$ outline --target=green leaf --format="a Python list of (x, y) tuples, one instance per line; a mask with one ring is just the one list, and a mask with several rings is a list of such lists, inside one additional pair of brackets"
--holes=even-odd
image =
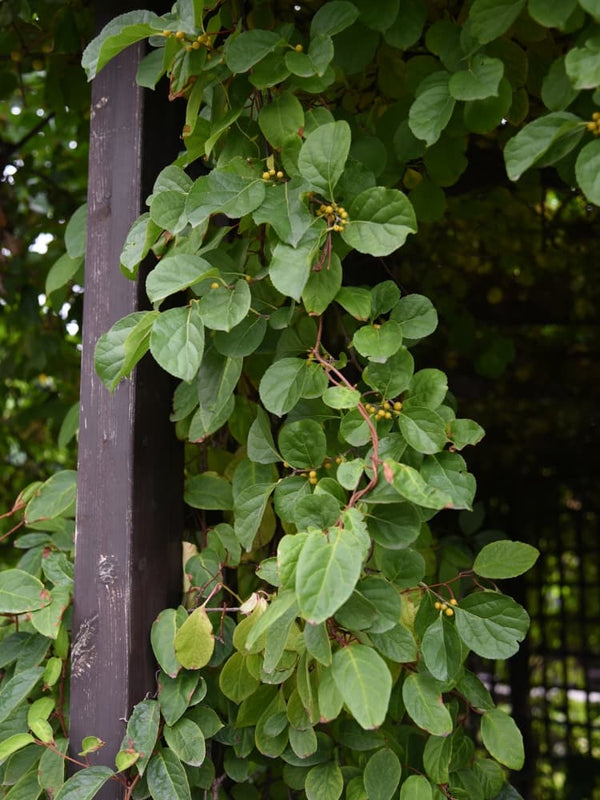
[(227, 65), (233, 73), (242, 73), (247, 71), (275, 49), (280, 43), (284, 44), (279, 34), (269, 31), (257, 29), (243, 32), (237, 36), (227, 36), (224, 52)]
[(164, 229), (172, 234), (180, 233), (186, 226), (188, 222), (186, 210), (187, 195), (179, 191), (170, 191), (166, 190), (155, 194), (150, 205), (150, 216), (153, 223), (160, 229)]
[(55, 742), (56, 751), (48, 749), (45, 749), (40, 759), (37, 772), (38, 782), (41, 788), (46, 790), (49, 796), (55, 797), (64, 782), (65, 768), (65, 757), (68, 747), (68, 741), (63, 738), (57, 738)]
[(379, 392), (383, 398), (391, 399), (399, 395), (408, 388), (414, 369), (414, 359), (408, 350), (403, 345), (398, 352), (392, 356), (383, 364), (372, 362), (363, 372), (363, 379), (369, 386)]
[(410, 663), (417, 660), (417, 645), (411, 631), (400, 623), (382, 633), (374, 633), (369, 630), (369, 636), (373, 644), (379, 652), (392, 661), (399, 663)]
[(176, 678), (171, 678), (162, 672), (159, 676), (158, 681), (159, 690), (158, 699), (162, 716), (167, 724), (172, 725), (183, 715), (189, 706), (199, 681), (200, 677), (198, 672), (180, 671)]
[(418, 452), (429, 454), (438, 453), (443, 450), (448, 441), (445, 430), (445, 421), (437, 414), (428, 408), (411, 405), (398, 416), (399, 427), (406, 442)]
[[(449, 770), (452, 753), (452, 737), (445, 737), (429, 736), (426, 741), (423, 756), (423, 763), (428, 777), (435, 783), (449, 783)], [(408, 798), (402, 798), (402, 800), (408, 800)]]
[(422, 339), (435, 331), (438, 321), (437, 312), (428, 298), (418, 294), (410, 294), (401, 298), (391, 314), (391, 318), (402, 324), (404, 337), (411, 339)]
[(428, 485), (419, 472), (406, 464), (394, 462), (385, 462), (386, 478), (400, 495), (410, 502), (423, 507), (437, 510), (452, 505), (451, 499), (449, 495), (432, 486)]
[(518, 180), (526, 170), (536, 165), (541, 166), (550, 164), (567, 154), (576, 146), (584, 131), (580, 118), (568, 112), (555, 112), (539, 118), (529, 123), (505, 145), (504, 155), (508, 177), (514, 181)]
[(369, 800), (391, 800), (399, 784), (402, 771), (400, 762), (396, 754), (390, 748), (383, 748), (372, 755), (365, 766), (363, 776), (364, 784)]
[(248, 669), (247, 663), (248, 657), (244, 654), (236, 652), (226, 661), (219, 675), (219, 686), (224, 695), (230, 700), (238, 704), (253, 694), (259, 686), (259, 680), (252, 675)]
[(341, 796), (343, 789), (344, 782), (342, 772), (338, 764), (334, 762), (330, 762), (323, 764), (319, 764), (311, 768), (306, 777), (305, 785), (305, 789), (307, 800), (338, 800)]
[(221, 213), (231, 218), (237, 218), (242, 217), (258, 208), (265, 198), (265, 183), (261, 178), (244, 176), (231, 171), (215, 168), (207, 176), (203, 176), (196, 181), (189, 192), (186, 204), (186, 213), (191, 226), (201, 226), (211, 214)]
[(229, 481), (215, 473), (207, 472), (189, 478), (186, 483), (184, 499), (187, 504), (195, 508), (210, 510), (233, 510), (233, 500), (232, 487)]
[(303, 395), (306, 381), (306, 362), (298, 358), (283, 358), (270, 365), (265, 372), (260, 382), (259, 391), (261, 401), (267, 410), (279, 416), (287, 413), (296, 405)]
[(249, 430), (247, 442), (247, 448), (248, 456), (252, 461), (263, 464), (275, 463), (283, 460), (276, 448), (273, 438), (270, 422), (268, 416), (262, 408), (258, 406), (257, 411), (257, 416)]
[(136, 768), (140, 775), (143, 775), (152, 755), (158, 737), (160, 721), (159, 703), (155, 700), (145, 699), (136, 704), (128, 721), (125, 735), (121, 745), (121, 750), (132, 750), (139, 754), (136, 764)]
[(114, 774), (113, 770), (105, 766), (92, 766), (81, 770), (64, 783), (56, 796), (55, 800), (92, 800), (100, 789)]
[(367, 289), (355, 287), (342, 287), (335, 297), (335, 301), (341, 305), (350, 315), (361, 321), (366, 321), (369, 317), (371, 313), (371, 306), (372, 302), (371, 293)]
[(51, 602), (50, 594), (39, 580), (25, 571), (16, 569), (8, 569), (0, 571), (0, 614), (20, 614), (42, 608)]
[(5, 762), (8, 757), (30, 744), (34, 743), (34, 738), (28, 733), (18, 733), (3, 739), (0, 743), (0, 764)]
[(148, 765), (147, 774), (148, 787), (152, 796), (166, 800), (191, 800), (191, 794), (186, 773), (180, 761), (172, 750), (160, 748), (158, 752), (153, 755)]
[(421, 475), (428, 485), (449, 497), (453, 508), (471, 510), (476, 488), (475, 478), (466, 471), (466, 465), (464, 459), (456, 453), (445, 451), (425, 458), (421, 468)]
[(369, 531), (374, 540), (384, 547), (390, 549), (404, 549), (414, 542), (419, 535), (421, 524), (421, 518), (415, 506), (410, 503), (393, 503), (388, 505), (376, 505), (370, 508), (367, 517)]
[(59, 633), (61, 620), (64, 613), (69, 606), (71, 595), (71, 588), (72, 580), (67, 584), (57, 585), (52, 589), (51, 600), (50, 604), (31, 613), (31, 621), (35, 629), (48, 638), (56, 639)]
[(462, 675), (457, 682), (457, 689), (474, 708), (484, 711), (489, 709), (494, 708), (494, 703), (490, 694), (482, 682), (474, 673), (464, 670)]
[(473, 566), (474, 571), (480, 576), (493, 579), (500, 579), (513, 578), (526, 572), (533, 567), (539, 556), (539, 550), (531, 545), (516, 541), (501, 540), (496, 542), (492, 542), (484, 546), (477, 556)]
[(214, 652), (215, 644), (212, 625), (204, 608), (198, 606), (189, 616), (182, 626), (177, 630), (174, 641), (175, 652), (179, 662), (184, 668), (194, 670), (199, 669), (208, 664)]
[(429, 147), (437, 141), (448, 123), (453, 112), (456, 100), (450, 95), (449, 84), (450, 74), (444, 71), (436, 72), (424, 79), (418, 87), (417, 96), (409, 111), (409, 128), (418, 139), (424, 140)]
[(387, 256), (403, 245), (408, 235), (416, 232), (417, 226), (414, 211), (407, 197), (399, 190), (380, 187), (372, 187), (361, 192), (352, 202), (348, 210), (349, 216), (342, 237), (346, 243), (360, 252), (376, 256)]
[(309, 622), (317, 624), (332, 616), (350, 596), (355, 587), (360, 574), (363, 554), (353, 541), (339, 529), (334, 529), (327, 536), (320, 532), (310, 533), (298, 558), (296, 574), (296, 591), (301, 615)]
[(275, 288), (284, 295), (299, 301), (306, 286), (309, 278), (313, 261), (319, 247), (321, 233), (324, 223), (320, 223), (308, 229), (296, 246), (293, 246), (279, 242), (274, 248), (269, 268), (269, 275)]
[(432, 678), (418, 673), (414, 673), (407, 676), (402, 686), (402, 695), (408, 714), (417, 725), (434, 735), (447, 735), (453, 731), (452, 719), (449, 710), (444, 706), (437, 682)]
[(392, 687), (392, 679), (388, 667), (380, 656), (370, 647), (359, 644), (352, 644), (339, 650), (333, 655), (332, 672), (335, 683), (346, 705), (361, 727), (368, 729), (379, 727), (383, 722), (387, 713)]
[(217, 352), (223, 355), (237, 358), (241, 358), (249, 355), (256, 351), (264, 339), (267, 329), (267, 320), (263, 317), (250, 314), (229, 332), (217, 331), (214, 336), (213, 342)]
[(121, 253), (120, 259), (121, 269), (128, 275), (133, 277), (139, 264), (146, 256), (149, 252), (151, 247), (157, 239), (161, 231), (160, 227), (151, 220), (149, 212), (144, 212), (133, 224), (129, 231)]
[(312, 17), (310, 30), (311, 36), (323, 35), (324, 36), (333, 36), (341, 32), (350, 26), (357, 19), (359, 12), (355, 5), (345, 0), (330, 0), (325, 4)]
[(178, 674), (181, 666), (175, 655), (174, 644), (175, 635), (177, 631), (178, 623), (178, 616), (176, 610), (168, 608), (161, 611), (151, 627), (151, 643), (154, 655), (158, 663), (166, 674), (173, 678)]
[(181, 761), (192, 766), (201, 766), (204, 761), (206, 753), (205, 739), (202, 731), (198, 725), (190, 719), (182, 718), (172, 726), (164, 726), (163, 731), (163, 735), (168, 746)]
[(481, 719), (481, 735), (484, 746), (495, 759), (510, 769), (518, 770), (522, 768), (524, 763), (524, 751), (522, 735), (513, 719), (507, 714), (499, 709), (492, 709), (485, 712)]
[(153, 356), (160, 366), (170, 374), (189, 382), (195, 377), (201, 364), (204, 347), (204, 330), (197, 303), (190, 306), (175, 308), (162, 312), (154, 323), (150, 337), (150, 350)]
[(344, 409), (355, 408), (360, 402), (361, 398), (361, 394), (358, 390), (340, 386), (342, 387), (330, 387), (323, 393), (322, 400), (328, 407), (338, 409)]
[(600, 19), (600, 5), (599, 0), (579, 0), (579, 4), (582, 8), (590, 13), (596, 20)]
[(56, 473), (41, 485), (37, 487), (34, 495), (27, 505), (25, 511), (25, 521), (28, 526), (36, 522), (49, 520), (64, 516), (73, 516), (76, 493), (76, 483), (77, 473), (73, 470), (63, 470)]
[(304, 111), (302, 105), (295, 95), (288, 91), (276, 96), (272, 102), (264, 105), (258, 116), (258, 124), (267, 141), (274, 147), (281, 147), (286, 139), (292, 135), (299, 135), (299, 131), (304, 128)]
[(161, 18), (151, 11), (131, 11), (114, 18), (102, 29), (101, 33), (88, 44), (83, 53), (81, 62), (89, 80), (95, 77), (98, 72), (115, 56), (130, 45), (162, 30)]
[(312, 656), (324, 666), (330, 666), (332, 659), (331, 645), (326, 625), (324, 622), (319, 624), (306, 623), (304, 630), (304, 637), (308, 653)]
[(460, 450), (469, 445), (475, 445), (482, 439), (485, 434), (484, 429), (474, 421), (467, 419), (456, 419), (451, 421), (449, 437), (453, 443), (456, 450)]
[(528, 5), (528, 11), (531, 17), (542, 26), (563, 28), (571, 15), (577, 7), (577, 0), (529, 0)]
[(576, 160), (575, 169), (578, 184), (584, 193), (589, 202), (600, 205), (600, 141), (596, 140), (589, 143), (582, 148)]
[(252, 544), (261, 524), (269, 498), (277, 483), (257, 483), (242, 490), (235, 498), (234, 502), (235, 524), (235, 532), (240, 545), (248, 551), (252, 548)]
[(83, 263), (83, 257), (71, 258), (66, 252), (56, 261), (50, 269), (46, 277), (45, 288), (46, 295), (50, 295), (54, 292), (66, 286), (71, 279), (76, 275)]
[(575, 90), (588, 89), (595, 89), (600, 83), (600, 68), (596, 40), (592, 39), (585, 43), (585, 47), (574, 47), (565, 55), (565, 64), (566, 72)]
[(512, 599), (497, 592), (484, 591), (472, 594), (462, 600), (459, 606), (455, 607), (456, 626), (459, 634), (464, 643), (477, 654), (485, 658), (498, 659), (506, 659), (518, 651), (518, 644), (526, 635), (529, 625), (529, 617), (525, 610)]
[(309, 183), (311, 188), (321, 193), (325, 199), (333, 200), (335, 187), (343, 172), (350, 148), (351, 140), (350, 126), (344, 120), (321, 125), (309, 134), (301, 148), (298, 159), (298, 168), (303, 178)]
[(320, 467), (326, 456), (327, 443), (323, 427), (313, 419), (304, 419), (285, 424), (280, 430), (278, 440), (279, 449), (284, 460), (297, 469), (311, 469)]
[(449, 83), (449, 91), (451, 96), (457, 100), (468, 101), (479, 100), (498, 95), (500, 82), (504, 73), (504, 63), (499, 59), (477, 53), (472, 58), (468, 69), (455, 72), (451, 77)]
[[(299, 178), (294, 178), (281, 184), (268, 185), (264, 201), (253, 213), (253, 219), (258, 225), (267, 223), (272, 226), (281, 242), (296, 248), (309, 229), (315, 223), (315, 219), (308, 209), (306, 201), (307, 189), (305, 182)], [(296, 137), (299, 147), (301, 141)]]
[(380, 325), (368, 325), (358, 328), (353, 337), (352, 343), (358, 352), (372, 361), (384, 362), (402, 346), (402, 326), (393, 320), (389, 320)]
[(363, 459), (354, 459), (350, 461), (345, 461), (340, 464), (337, 469), (336, 478), (343, 488), (350, 490), (354, 490), (357, 486), (365, 468), (365, 464)]
[(201, 298), (199, 304), (199, 311), (202, 321), (207, 328), (222, 331), (229, 331), (240, 323), (246, 316), (250, 308), (251, 298), (250, 288), (244, 279), (239, 279), (232, 289), (222, 286), (212, 289)]
[(334, 300), (339, 293), (342, 281), (342, 268), (340, 260), (336, 254), (332, 252), (330, 261), (324, 264), (321, 269), (316, 270), (312, 267), (302, 293), (302, 301), (307, 311), (320, 316)]
[(403, 50), (408, 48), (415, 44), (420, 37), (427, 18), (427, 10), (422, 4), (420, 0), (400, 0), (398, 14), (394, 23), (384, 31), (384, 37), (386, 42), (393, 47)]
[(211, 266), (209, 262), (198, 256), (185, 254), (179, 254), (164, 257), (149, 274), (146, 283), (146, 290), (151, 303), (159, 303), (167, 297), (190, 287), (208, 278), (219, 275), (218, 270)]
[(445, 616), (441, 616), (427, 628), (422, 638), (421, 649), (425, 665), (434, 678), (443, 682), (450, 681), (456, 677), (462, 666), (462, 644), (455, 627)]
[(398, 12), (399, 4), (399, 0), (378, 0), (376, 7), (368, 0), (354, 0), (360, 11), (360, 21), (367, 27), (383, 32), (392, 24), (395, 19)]
[(403, 783), (400, 795), (400, 800), (433, 800), (433, 787), (424, 775), (410, 775)]
[(471, 7), (468, 19), (472, 35), (482, 43), (488, 43), (502, 35), (515, 21), (521, 12), (525, 4), (525, 0), (476, 0)]

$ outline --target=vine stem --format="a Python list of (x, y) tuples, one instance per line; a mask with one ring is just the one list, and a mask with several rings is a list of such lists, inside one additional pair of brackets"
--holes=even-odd
[[(353, 508), (363, 496), (368, 493), (376, 486), (378, 481), (379, 453), (379, 441), (376, 428), (368, 412), (363, 404), (359, 402), (357, 409), (367, 424), (372, 445), (373, 451), (371, 459), (373, 474), (369, 482), (363, 489), (353, 491), (346, 508)], [(326, 358), (320, 353), (323, 328), (323, 317), (320, 315), (316, 340), (314, 346), (310, 352), (313, 356), (313, 360), (320, 364), (327, 372), (329, 381), (335, 386), (343, 386), (352, 390), (356, 389), (344, 375)]]
[(141, 777), (138, 773), (133, 780), (127, 785), (124, 800), (131, 800), (132, 794), (135, 787), (139, 781)]

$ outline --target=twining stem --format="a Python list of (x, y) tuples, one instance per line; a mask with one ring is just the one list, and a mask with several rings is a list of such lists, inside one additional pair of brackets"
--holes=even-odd
[[(363, 404), (359, 402), (357, 409), (367, 424), (372, 445), (371, 463), (372, 467), (372, 476), (368, 484), (362, 490), (355, 490), (348, 501), (347, 508), (353, 508), (361, 498), (376, 486), (378, 481), (379, 453), (379, 441), (377, 431), (370, 415)], [(344, 375), (330, 361), (321, 354), (321, 344), (323, 328), (323, 317), (320, 316), (315, 344), (310, 353), (314, 361), (320, 364), (327, 373), (330, 383), (336, 386), (344, 386), (352, 390), (356, 389)]]

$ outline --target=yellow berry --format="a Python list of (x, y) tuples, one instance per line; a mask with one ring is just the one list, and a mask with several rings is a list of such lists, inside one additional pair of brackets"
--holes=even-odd
[(333, 226), (333, 230), (336, 232), (338, 232), (342, 230), (341, 226), (337, 224), (334, 224)]
[(297, 44), (294, 48), (296, 52), (300, 53), (303, 52), (303, 45), (301, 44)]
[(309, 473), (309, 478), (315, 478), (317, 477), (317, 473), (315, 470), (311, 470)]
[(301, 477), (306, 478), (308, 477), (308, 474), (305, 472), (300, 473), (301, 475)]
[(252, 280), (252, 276), (245, 274), (247, 275), (244, 275), (246, 282), (250, 283)]
[(392, 413), (390, 411), (386, 411), (385, 414), (385, 418), (387, 419), (391, 419), (392, 417)]
[(168, 38), (172, 36), (173, 34), (173, 32), (169, 30), (166, 29), (162, 31), (162, 35), (166, 38)]
[(441, 610), (445, 611), (449, 608), (448, 607), (446, 603), (442, 603), (441, 606)]
[(193, 48), (192, 45), (186, 44), (184, 50), (185, 48), (186, 52), (191, 52)]
[(284, 177), (284, 173), (280, 170), (278, 172), (277, 170), (276, 176), (278, 179), (282, 179)]
[(454, 612), (452, 608), (446, 608), (445, 611), (446, 616), (450, 617), (454, 615)]
[(289, 468), (290, 466), (288, 462), (287, 461), (283, 461), (283, 467), (285, 468)]
[(342, 463), (343, 460), (342, 457), (338, 456), (335, 460), (338, 465)]
[(326, 462), (324, 465), (325, 469), (329, 469), (328, 470), (332, 468), (332, 463), (330, 462)]
[(374, 323), (373, 326), (374, 329), (379, 330), (381, 327), (381, 325), (377, 323)]
[(441, 603), (438, 601), (437, 600), (434, 604), (434, 607), (436, 610), (440, 610), (441, 608)]
[(596, 123), (592, 121), (586, 123), (586, 127), (589, 131), (594, 132), (595, 132), (596, 128)]
[(395, 402), (394, 403), (394, 410), (399, 411), (402, 409), (402, 403), (398, 401), (397, 401)]
[(192, 49), (196, 50), (200, 49), (201, 45), (198, 41), (194, 41), (192, 44)]
[(457, 599), (453, 597), (452, 599), (451, 597), (450, 603), (451, 605), (456, 606), (458, 603)]
[(184, 38), (185, 36), (185, 32), (181, 30), (179, 30), (175, 33), (175, 37), (180, 40)]
[(316, 476), (314, 477), (309, 477), (309, 483), (312, 485), (316, 485), (318, 482), (318, 480)]
[(333, 207), (330, 205), (328, 205), (324, 207), (324, 212), (329, 215), (333, 213)]
[(275, 169), (271, 168), (269, 171), (269, 175), (271, 176), (275, 176), (276, 174), (276, 173)]
[(600, 120), (600, 112), (598, 111), (597, 111), (592, 114), (592, 119), (595, 120)]
[(221, 285), (217, 282), (213, 282), (212, 284), (211, 282), (211, 289), (218, 289), (220, 286)]
[(383, 406), (385, 410), (389, 410), (391, 409), (391, 405), (388, 400), (383, 403)]
[(265, 180), (269, 180), (270, 178), (271, 177), (269, 172), (267, 171), (266, 171), (262, 173), (262, 178)]
[(343, 219), (347, 219), (348, 215), (348, 213), (345, 209), (341, 208), (339, 210), (339, 214)]

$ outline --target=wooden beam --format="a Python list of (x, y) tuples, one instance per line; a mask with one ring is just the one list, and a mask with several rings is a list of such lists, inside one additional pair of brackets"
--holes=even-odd
[[(172, 381), (147, 355), (127, 382), (123, 382), (111, 396), (94, 373), (93, 358), (95, 342), (118, 319), (144, 306), (143, 273), (136, 284), (124, 278), (119, 269), (119, 255), (130, 225), (139, 214), (157, 172), (177, 154), (178, 126), (164, 90), (146, 98), (134, 82), (143, 44), (129, 48), (100, 72), (93, 85), (89, 160), (88, 229), (84, 304), (77, 518), (75, 553), (75, 586), (71, 680), (71, 747), (77, 753), (84, 735), (97, 735), (107, 743), (90, 761), (112, 767), (133, 705), (155, 690), (155, 666), (149, 642), (150, 625), (162, 608), (179, 603), (181, 596), (181, 557), (183, 452), (169, 421)], [(124, 789), (111, 780), (97, 796), (101, 800), (121, 800)], [(102, 4), (102, 12), (113, 16), (128, 9), (113, 1)]]

